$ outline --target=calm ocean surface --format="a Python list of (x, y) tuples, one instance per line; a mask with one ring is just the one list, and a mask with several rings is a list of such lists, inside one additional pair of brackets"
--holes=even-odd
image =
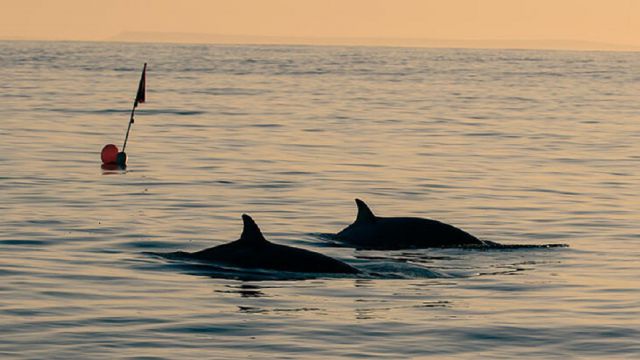
[[(0, 358), (98, 358), (391, 358), (640, 358), (640, 53), (472, 50), (283, 46), (218, 46), (153, 44), (0, 42)], [(510, 250), (429, 249), (404, 251), (361, 251), (327, 246), (316, 234), (336, 232), (354, 220), (356, 197), (364, 199), (379, 216), (426, 216), (454, 224), (483, 239), (509, 244), (567, 243), (569, 248)], [(239, 238), (242, 212), (251, 214), (271, 241), (319, 251), (364, 270), (363, 276), (279, 278), (277, 273), (243, 272), (164, 260), (146, 252), (194, 251)], [(127, 149), (130, 158), (127, 172), (101, 170), (98, 152), (109, 142), (121, 146), (141, 67), (148, 61), (147, 103), (140, 106)]]

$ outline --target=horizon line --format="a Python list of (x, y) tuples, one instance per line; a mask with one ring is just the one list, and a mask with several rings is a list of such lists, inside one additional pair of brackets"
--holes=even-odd
[(185, 32), (127, 31), (123, 31), (115, 35), (101, 39), (80, 39), (23, 37), (17, 36), (0, 38), (0, 41), (85, 42), (144, 43), (192, 44), (227, 45), (258, 45), (327, 46), (382, 47), (433, 48), (474, 49), (552, 50), (585, 51), (639, 52), (640, 46), (627, 45), (587, 40), (561, 39), (446, 39), (424, 38), (384, 37), (350, 37), (251, 35), (225, 34)]

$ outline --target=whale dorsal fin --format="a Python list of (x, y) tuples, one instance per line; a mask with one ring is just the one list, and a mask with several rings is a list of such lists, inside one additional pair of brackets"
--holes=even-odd
[(355, 223), (362, 223), (373, 222), (377, 219), (373, 213), (369, 208), (363, 201), (359, 199), (355, 199), (358, 209), (357, 217)]
[(256, 223), (254, 221), (249, 215), (243, 214), (242, 217), (244, 225), (240, 240), (251, 243), (267, 242)]

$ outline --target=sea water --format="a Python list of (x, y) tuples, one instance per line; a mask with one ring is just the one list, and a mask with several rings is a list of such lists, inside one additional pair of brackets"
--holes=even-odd
[[(0, 42), (0, 358), (170, 359), (185, 358), (512, 358), (639, 358), (640, 352), (640, 53), (350, 47), (185, 45), (51, 42)], [(508, 250), (428, 249), (397, 251), (367, 251), (329, 246), (319, 234), (337, 232), (355, 219), (355, 197), (365, 200), (377, 215), (430, 217), (455, 225), (483, 239), (508, 244), (566, 243), (570, 247)], [(362, 276), (283, 276), (274, 272), (238, 271), (163, 259), (149, 253), (199, 250), (239, 238), (242, 213), (251, 214), (270, 241), (325, 253), (363, 270)], [(102, 170), (99, 153), (106, 143), (122, 144), (143, 62), (148, 62), (146, 103), (139, 106), (127, 147), (129, 166), (125, 171)]]

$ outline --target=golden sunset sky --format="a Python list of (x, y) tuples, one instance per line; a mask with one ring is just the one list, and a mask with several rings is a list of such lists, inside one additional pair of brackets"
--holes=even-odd
[(209, 0), (0, 0), (0, 39), (77, 40), (111, 40), (124, 32), (148, 32), (235, 35), (309, 38), (383, 38), (466, 40), (508, 40), (537, 41), (562, 40), (598, 42), (621, 45), (631, 48), (640, 47), (640, 0), (231, 0), (225, 1)]

